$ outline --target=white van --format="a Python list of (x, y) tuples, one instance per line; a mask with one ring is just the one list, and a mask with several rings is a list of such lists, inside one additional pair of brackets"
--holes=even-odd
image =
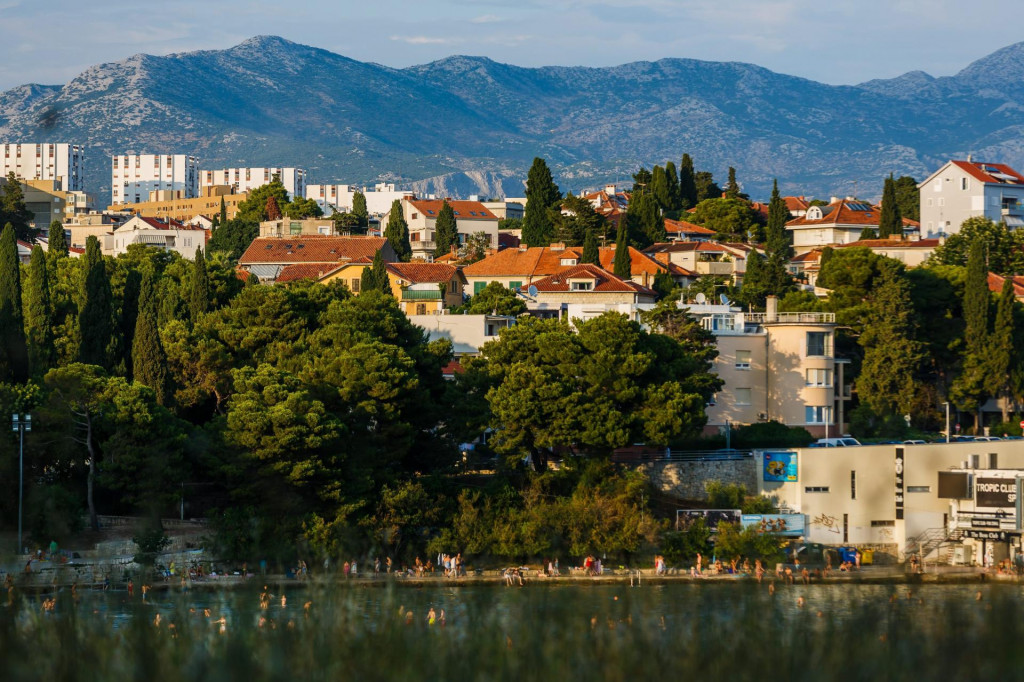
[(846, 437), (832, 438), (821, 438), (811, 444), (811, 447), (847, 447), (860, 446), (859, 441), (854, 438), (847, 436)]

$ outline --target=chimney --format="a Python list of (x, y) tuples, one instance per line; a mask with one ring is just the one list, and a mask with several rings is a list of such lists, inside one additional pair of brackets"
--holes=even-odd
[(777, 320), (778, 314), (778, 298), (772, 294), (766, 297), (766, 322), (773, 322)]
[(616, 193), (616, 185), (612, 184), (605, 185), (604, 191), (610, 196), (614, 196)]
[(831, 196), (830, 199), (829, 203), (832, 204), (833, 204), (837, 202), (840, 200), (839, 197), (835, 196)]
[(553, 243), (549, 245), (549, 249), (554, 252), (562, 251), (566, 248), (564, 243)]

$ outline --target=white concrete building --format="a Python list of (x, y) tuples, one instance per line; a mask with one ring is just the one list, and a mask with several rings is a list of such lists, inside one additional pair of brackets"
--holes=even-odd
[(149, 201), (151, 192), (166, 192), (170, 194), (169, 198), (194, 198), (199, 196), (198, 171), (198, 163), (195, 157), (182, 154), (125, 154), (112, 156), (112, 204), (137, 203)]
[(1003, 222), (1012, 229), (1024, 227), (1024, 177), (1008, 165), (973, 161), (968, 157), (967, 161), (951, 160), (918, 185), (920, 193), (921, 230), (923, 235), (930, 237), (957, 233), (965, 220), (972, 217), (985, 217), (997, 222)]
[(2, 158), (0, 158), (0, 171), (5, 178), (12, 171), (20, 180), (54, 180), (57, 184), (56, 189), (66, 192), (84, 192), (84, 170), (85, 154), (83, 146), (69, 143), (32, 143), (28, 144), (4, 143)]
[[(445, 200), (421, 200), (405, 198), (401, 203), (403, 214), (409, 230), (413, 258), (422, 258), (428, 261), (433, 259), (436, 242), (436, 220)], [(481, 232), (487, 235), (488, 248), (496, 248), (498, 244), (498, 218), (478, 201), (466, 201), (450, 200), (449, 204), (453, 210), (456, 223), (459, 244), (464, 244), (469, 237)], [(389, 211), (380, 217), (382, 231), (387, 224), (390, 211), (390, 206)]]
[(104, 255), (118, 256), (126, 252), (130, 245), (137, 244), (174, 251), (187, 259), (193, 259), (197, 248), (204, 252), (209, 232), (201, 227), (191, 226), (170, 219), (164, 220), (136, 215), (113, 230), (112, 234), (103, 237), (102, 248)]
[(412, 323), (426, 330), (430, 340), (447, 339), (452, 342), (454, 354), (458, 357), (477, 356), (484, 344), (497, 338), (501, 330), (516, 324), (514, 317), (494, 315), (470, 315), (426, 314), (422, 315), (410, 314), (409, 319)]
[(228, 168), (216, 170), (205, 169), (200, 171), (200, 187), (206, 187), (220, 185), (230, 186), (235, 194), (243, 192), (248, 192), (271, 182), (276, 175), (286, 189), (290, 200), (296, 197), (306, 197), (306, 170), (293, 167), (255, 167), (253, 168)]
[(396, 190), (395, 185), (386, 183), (378, 183), (372, 188), (355, 186), (344, 184), (325, 185), (321, 184), (307, 185), (305, 197), (316, 201), (326, 216), (330, 216), (334, 211), (345, 213), (352, 211), (353, 197), (356, 192), (362, 192), (365, 196), (368, 214), (379, 216), (388, 212), (394, 201), (414, 197), (414, 193), (410, 190)]

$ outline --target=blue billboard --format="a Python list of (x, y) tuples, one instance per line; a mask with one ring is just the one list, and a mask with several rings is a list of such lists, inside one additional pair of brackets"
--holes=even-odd
[(790, 451), (784, 452), (765, 452), (763, 456), (764, 465), (763, 474), (763, 480), (767, 482), (796, 482), (798, 478), (797, 453)]
[(784, 536), (799, 537), (805, 535), (806, 517), (802, 514), (743, 514), (740, 519), (744, 528), (752, 527), (760, 532), (773, 533)]

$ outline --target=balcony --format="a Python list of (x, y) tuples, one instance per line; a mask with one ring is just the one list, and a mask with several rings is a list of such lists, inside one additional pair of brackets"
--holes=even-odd
[(442, 300), (442, 296), (440, 290), (419, 290), (407, 289), (402, 291), (402, 301), (425, 301), (427, 300), (438, 301)]
[(436, 248), (436, 241), (427, 241), (411, 241), (410, 243), (413, 251), (429, 251), (433, 252)]
[(787, 324), (831, 324), (835, 323), (835, 313), (827, 312), (781, 312), (775, 314), (773, 319), (769, 321), (767, 313), (744, 313), (744, 320), (749, 323), (763, 324), (767, 322)]
[(696, 273), (703, 275), (720, 275), (731, 276), (733, 273), (733, 268), (734, 264), (730, 262), (702, 261), (696, 262)]

